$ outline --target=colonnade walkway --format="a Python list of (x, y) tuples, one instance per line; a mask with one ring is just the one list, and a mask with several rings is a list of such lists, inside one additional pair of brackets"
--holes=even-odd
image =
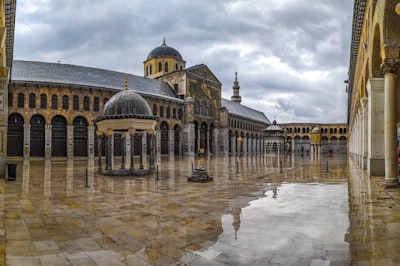
[[(400, 265), (400, 188), (383, 189), (383, 178), (368, 178), (346, 155), (334, 155), (330, 157), (316, 157), (263, 155), (235, 157), (165, 157), (156, 159), (156, 171), (148, 177), (103, 176), (97, 173), (97, 161), (92, 159), (76, 160), (22, 160), (17, 162), (17, 177), (15, 181), (0, 180), (0, 208), (2, 215), (0, 226), (0, 264), (13, 265)], [(214, 180), (208, 183), (195, 183), (186, 181), (193, 169), (202, 166)]]

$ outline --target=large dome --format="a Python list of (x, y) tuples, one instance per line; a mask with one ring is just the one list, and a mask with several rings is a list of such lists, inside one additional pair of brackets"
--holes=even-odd
[(111, 116), (134, 117), (132, 116), (138, 117), (149, 118), (153, 116), (151, 109), (146, 100), (140, 95), (131, 90), (125, 90), (116, 94), (112, 97), (109, 100), (106, 104), (103, 111), (103, 116)]
[(147, 60), (152, 58), (161, 57), (173, 57), (183, 60), (183, 59), (180, 53), (175, 49), (166, 45), (165, 41), (165, 37), (162, 45), (155, 48), (150, 52), (147, 58)]

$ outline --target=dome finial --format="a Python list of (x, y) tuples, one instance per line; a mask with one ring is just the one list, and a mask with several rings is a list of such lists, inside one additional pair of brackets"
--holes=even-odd
[(235, 72), (235, 81), (237, 81), (237, 72)]
[(163, 45), (166, 45), (165, 35), (163, 38)]
[(127, 91), (129, 87), (128, 86), (128, 80), (126, 76), (125, 81), (125, 88)]

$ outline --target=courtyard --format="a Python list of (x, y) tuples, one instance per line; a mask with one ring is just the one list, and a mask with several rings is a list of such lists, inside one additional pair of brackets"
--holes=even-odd
[[(396, 265), (400, 263), (400, 218), (398, 189), (383, 190), (383, 178), (369, 178), (344, 155), (335, 155), (331, 157), (281, 156), (270, 155), (266, 156), (214, 157), (158, 157), (155, 163), (156, 169), (152, 175), (143, 177), (106, 176), (97, 174), (97, 159), (53, 160), (34, 159), (17, 161), (17, 177), (15, 181), (0, 180), (3, 222), (0, 226), (2, 259), (6, 265), (351, 265)], [(194, 183), (186, 181), (193, 169), (202, 166), (214, 180), (208, 183)]]

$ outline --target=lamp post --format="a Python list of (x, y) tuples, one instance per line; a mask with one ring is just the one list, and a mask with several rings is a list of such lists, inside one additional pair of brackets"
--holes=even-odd
[(238, 153), (240, 157), (241, 155), (241, 144), (243, 140), (241, 136), (239, 135), (237, 139), (238, 145)]

